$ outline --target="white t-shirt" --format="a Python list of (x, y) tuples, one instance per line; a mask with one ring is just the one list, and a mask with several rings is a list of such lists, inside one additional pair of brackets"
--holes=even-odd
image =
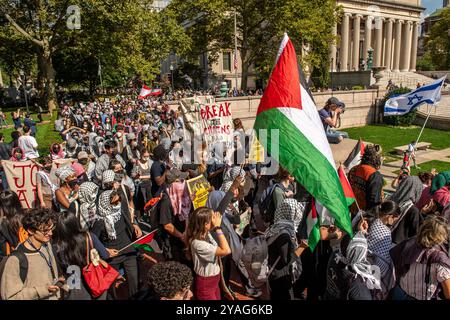
[(24, 151), (24, 155), (26, 159), (31, 159), (38, 158), (39, 154), (37, 150), (38, 144), (35, 138), (31, 136), (24, 135), (19, 137), (18, 142), (19, 147)]
[(194, 270), (197, 275), (205, 277), (217, 276), (220, 272), (220, 267), (216, 253), (218, 246), (216, 242), (209, 233), (208, 235), (208, 241), (198, 240), (193, 240), (191, 244), (191, 250), (193, 258), (194, 266)]

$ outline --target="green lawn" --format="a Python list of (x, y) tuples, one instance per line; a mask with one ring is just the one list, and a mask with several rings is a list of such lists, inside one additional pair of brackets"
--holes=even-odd
[[(432, 161), (423, 163), (418, 165), (421, 168), (418, 170), (411, 166), (411, 173), (412, 175), (416, 175), (420, 172), (430, 172), (433, 168), (437, 170), (437, 172), (449, 171), (450, 169), (450, 163), (441, 161), (434, 160)], [(393, 173), (399, 174), (400, 170), (398, 170)]]
[[(40, 156), (44, 156), (49, 154), (49, 150), (52, 143), (57, 142), (62, 142), (61, 136), (54, 129), (54, 119), (56, 119), (56, 113), (54, 113), (54, 117), (52, 119), (49, 114), (43, 116), (44, 121), (46, 120), (50, 120), (50, 123), (46, 124), (37, 124), (37, 130), (36, 139), (38, 143), (38, 149)], [(10, 128), (8, 129), (0, 129), (0, 130), (5, 136), (6, 143), (11, 140), (10, 135), (14, 128)], [(36, 122), (37, 117), (34, 115), (31, 116)]]
[[(383, 149), (383, 154), (389, 158), (395, 158), (396, 161), (399, 157), (392, 154), (394, 148), (399, 146), (408, 145), (411, 141), (416, 140), (420, 132), (421, 128), (416, 126), (406, 127), (398, 127), (382, 125), (368, 125), (368, 126), (344, 129), (343, 131), (348, 132), (351, 139), (358, 139), (361, 137), (364, 141), (368, 141), (372, 143), (380, 144)], [(442, 149), (450, 148), (450, 131), (445, 131), (433, 129), (425, 128), (419, 142), (428, 142), (432, 144), (431, 149), (441, 150)]]

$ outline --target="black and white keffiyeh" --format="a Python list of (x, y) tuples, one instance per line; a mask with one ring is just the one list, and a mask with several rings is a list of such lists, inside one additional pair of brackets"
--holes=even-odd
[(65, 182), (66, 179), (71, 176), (76, 174), (72, 167), (68, 166), (64, 166), (57, 169), (55, 172), (56, 177), (60, 180), (61, 183)]
[(343, 262), (346, 266), (347, 270), (351, 271), (355, 273), (355, 277), (359, 276), (363, 279), (366, 284), (370, 284), (372, 288), (381, 288), (381, 283), (379, 278), (375, 276), (373, 270), (372, 266), (367, 259), (368, 248), (368, 244), (366, 239), (364, 235), (359, 231), (350, 242), (347, 248), (345, 258), (339, 251), (336, 255), (336, 262)]
[(227, 182), (233, 182), (236, 178), (237, 176), (241, 176), (244, 180), (246, 175), (245, 170), (244, 170), (239, 166), (232, 166), (232, 167), (225, 171), (224, 173), (224, 177), (223, 179), (224, 183)]
[(97, 195), (99, 188), (95, 183), (91, 182), (85, 182), (80, 185), (79, 193), (80, 211), (80, 215), (79, 217), (80, 223), (83, 229), (91, 227), (97, 218), (97, 210), (96, 201)]
[(101, 194), (99, 198), (98, 211), (99, 217), (104, 221), (106, 229), (108, 236), (111, 240), (116, 240), (117, 236), (115, 228), (115, 224), (120, 220), (121, 216), (121, 204), (114, 206), (111, 203), (111, 196), (112, 190), (107, 190)]
[(380, 268), (381, 274), (384, 275), (388, 271), (389, 271), (391, 259), (389, 252), (393, 245), (392, 240), (391, 230), (387, 226), (382, 223), (380, 219), (376, 219), (370, 226), (367, 239), (368, 247), (369, 251), (375, 255), (376, 259), (376, 263)]
[(115, 172), (112, 170), (107, 170), (103, 172), (102, 176), (102, 180), (103, 184), (110, 182), (114, 182), (115, 178)]
[(272, 226), (270, 226), (266, 233), (266, 238), (278, 235), (282, 232), (285, 232), (289, 234), (293, 242), (297, 246), (298, 244), (296, 234), (298, 227), (302, 220), (305, 208), (305, 204), (294, 199), (289, 198), (284, 200), (277, 208), (274, 215), (274, 222)]

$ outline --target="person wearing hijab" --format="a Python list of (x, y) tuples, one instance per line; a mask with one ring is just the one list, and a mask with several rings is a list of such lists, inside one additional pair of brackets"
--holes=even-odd
[(416, 176), (410, 176), (402, 181), (395, 193), (389, 199), (397, 203), (399, 207), (400, 215), (398, 219), (391, 228), (393, 243), (397, 244), (416, 235), (421, 222), (423, 221), (423, 217), (418, 208), (414, 204), (419, 200), (423, 190), (422, 181)]
[[(206, 206), (222, 214), (222, 220), (221, 227), (228, 243), (231, 249), (231, 255), (225, 256), (221, 258), (223, 267), (223, 278), (225, 283), (228, 284), (231, 276), (232, 262), (234, 263), (242, 282), (245, 286), (247, 296), (258, 297), (262, 294), (261, 290), (254, 288), (246, 275), (246, 271), (240, 263), (240, 257), (242, 250), (242, 242), (233, 225), (239, 225), (241, 220), (240, 221), (239, 209), (237, 201), (243, 178), (238, 175), (233, 182), (229, 181), (223, 184), (221, 190), (215, 190), (209, 193)], [(217, 241), (216, 237), (213, 234), (213, 238)]]
[(385, 297), (389, 291), (393, 286), (393, 267), (391, 258), (389, 252), (394, 245), (392, 241), (391, 227), (399, 217), (400, 213), (398, 205), (395, 202), (387, 200), (374, 208), (371, 213), (374, 219), (368, 228), (367, 240), (371, 261), (380, 268), (380, 273), (382, 281), (381, 285)]
[(73, 158), (75, 159), (79, 151), (78, 145), (75, 139), (71, 138), (69, 138), (66, 143), (66, 158)]
[(361, 230), (351, 239), (349, 235), (344, 236), (340, 244), (340, 251), (335, 251), (329, 260), (327, 272), (327, 286), (324, 298), (327, 300), (372, 300), (372, 296), (370, 289), (380, 288), (380, 280), (375, 277), (373, 273), (372, 266), (367, 259), (368, 247), (367, 241)]
[(65, 154), (61, 147), (61, 145), (57, 143), (53, 143), (50, 148), (50, 155), (52, 160), (64, 159), (65, 158)]
[(10, 161), (17, 162), (22, 161), (26, 161), (25, 154), (22, 148), (18, 147), (14, 148), (13, 148), (11, 152), (11, 156)]
[(75, 214), (80, 221), (80, 225), (83, 230), (90, 230), (93, 226), (95, 222), (98, 218), (97, 209), (97, 205), (96, 201), (99, 188), (95, 183), (91, 182), (85, 182), (80, 185), (78, 202), (79, 202), (78, 210), (76, 210)]
[(433, 177), (431, 189), (430, 191), (431, 195), (434, 195), (435, 192), (445, 186), (449, 186), (450, 184), (450, 171), (440, 172), (437, 176)]
[(294, 284), (299, 278), (301, 271), (301, 265), (300, 256), (308, 245), (303, 242), (299, 245), (297, 238), (297, 230), (303, 218), (305, 208), (303, 204), (294, 199), (284, 199), (275, 211), (274, 222), (268, 229), (265, 234), (268, 246), (268, 263), (272, 271), (269, 277), (270, 296), (272, 300), (294, 300), (294, 292), (293, 288)]
[[(120, 253), (110, 261), (110, 265), (117, 270), (124, 269), (129, 291), (129, 298), (132, 298), (138, 291), (138, 281), (139, 277), (138, 272), (137, 251), (133, 246), (129, 246), (134, 240), (142, 235), (142, 231), (138, 234), (127, 206), (124, 202), (124, 200), (119, 191), (113, 188), (105, 191), (99, 197), (97, 214), (99, 219), (93, 224), (92, 232), (97, 236), (107, 249), (117, 249)], [(108, 296), (110, 300), (115, 298), (115, 292), (112, 292), (112, 296)], [(121, 251), (124, 247), (128, 247)]]

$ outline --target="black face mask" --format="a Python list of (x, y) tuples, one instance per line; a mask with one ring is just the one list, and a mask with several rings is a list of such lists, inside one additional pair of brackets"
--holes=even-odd
[(88, 159), (82, 159), (78, 161), (81, 165), (86, 165), (88, 163)]
[(235, 203), (239, 201), (239, 198), (235, 197), (233, 197), (231, 201), (231, 203)]

